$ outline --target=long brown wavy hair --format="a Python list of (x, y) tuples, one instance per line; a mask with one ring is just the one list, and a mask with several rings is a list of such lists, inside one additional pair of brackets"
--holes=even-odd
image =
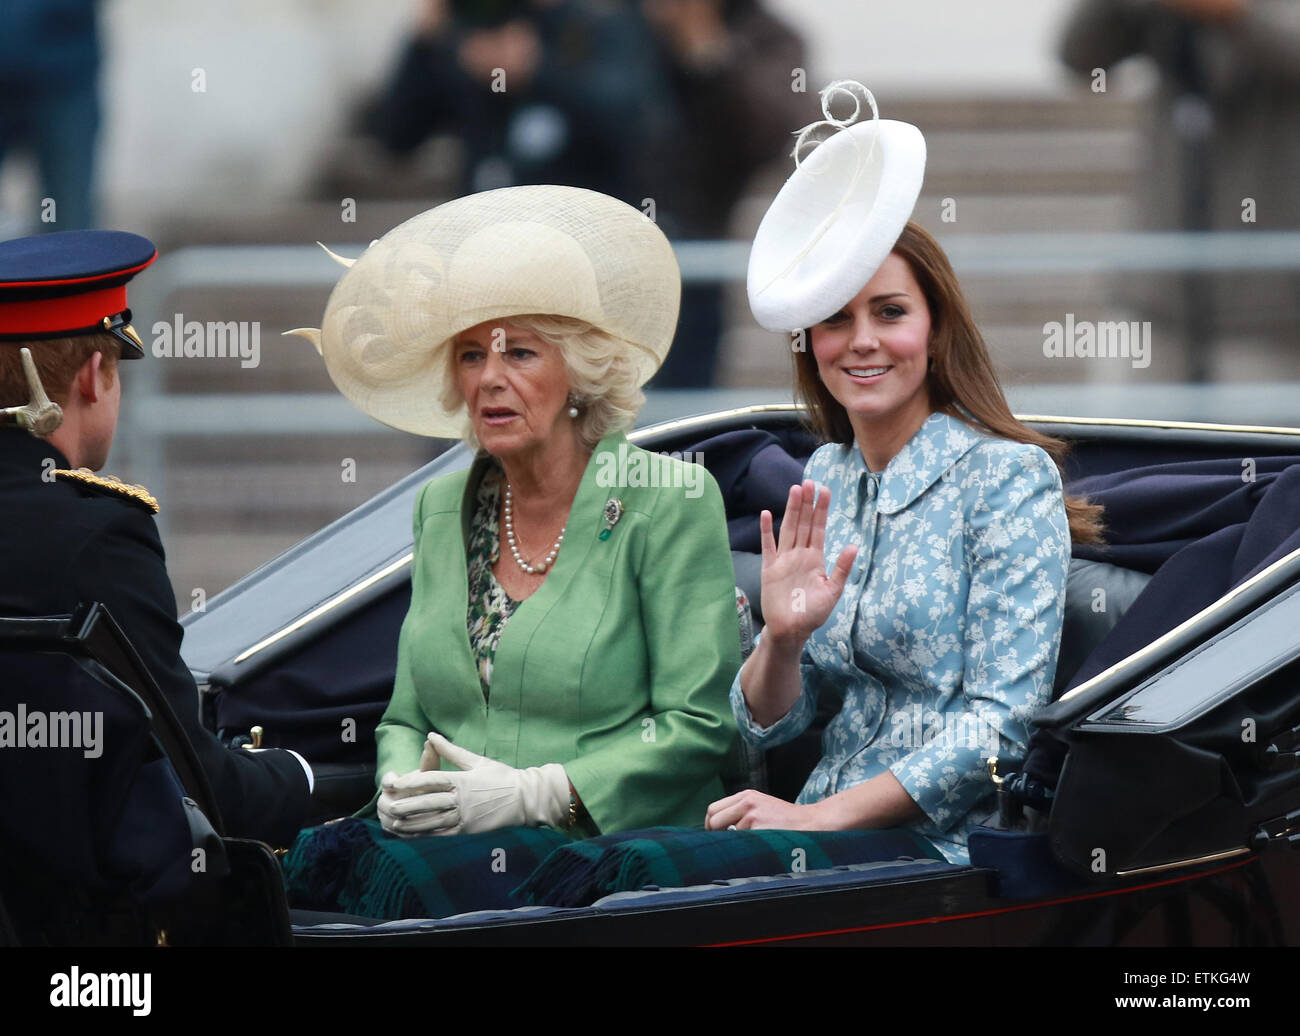
[[(1067, 442), (1032, 430), (1014, 418), (996, 376), (988, 349), (972, 318), (950, 262), (934, 237), (914, 222), (909, 222), (892, 250), (907, 262), (926, 298), (931, 320), (928, 385), (932, 408), (960, 420), (994, 436), (1016, 442), (1032, 444), (1048, 452), (1065, 479), (1063, 463), (1069, 449)], [(805, 331), (805, 348), (794, 353), (796, 396), (806, 406), (812, 431), (823, 439), (846, 445), (854, 443), (854, 433), (847, 411), (826, 388), (819, 375), (810, 329)], [(1104, 543), (1103, 507), (1079, 496), (1065, 496), (1065, 504), (1072, 541), (1076, 544)]]

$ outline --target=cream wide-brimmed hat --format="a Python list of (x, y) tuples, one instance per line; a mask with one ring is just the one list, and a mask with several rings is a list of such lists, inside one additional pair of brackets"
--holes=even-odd
[[(920, 131), (910, 124), (880, 119), (871, 92), (855, 81), (837, 81), (821, 92), (824, 119), (803, 129), (795, 146), (796, 168), (772, 202), (756, 233), (748, 264), (747, 293), (756, 322), (769, 331), (793, 332), (828, 318), (849, 302), (868, 282), (888, 256), (911, 215), (923, 181), (926, 158), (925, 141)], [(854, 101), (854, 112), (843, 118), (832, 117), (830, 107), (836, 96)], [(825, 128), (833, 131), (802, 161), (804, 144)], [(865, 104), (871, 108), (872, 119), (858, 122)]]
[(485, 321), (525, 315), (562, 315), (590, 323), (618, 341), (637, 371), (638, 384), (644, 384), (662, 364), (675, 332), (681, 293), (680, 273), (670, 244), (658, 227), (636, 208), (597, 192), (573, 187), (544, 185), (505, 188), (459, 198), (414, 217), (375, 241), (350, 267), (331, 293), (320, 331), (297, 330), (317, 342), (333, 383), (356, 407), (389, 426), (424, 436), (460, 438), (469, 430), (465, 408), (449, 413), (441, 402), (450, 374), (446, 351), (453, 336)]

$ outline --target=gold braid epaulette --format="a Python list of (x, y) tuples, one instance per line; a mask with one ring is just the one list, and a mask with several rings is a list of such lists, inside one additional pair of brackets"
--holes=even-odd
[(56, 477), (98, 489), (112, 495), (135, 502), (146, 508), (153, 514), (159, 513), (160, 508), (157, 499), (141, 485), (128, 484), (114, 476), (99, 476), (85, 468), (73, 469), (55, 469), (54, 473)]

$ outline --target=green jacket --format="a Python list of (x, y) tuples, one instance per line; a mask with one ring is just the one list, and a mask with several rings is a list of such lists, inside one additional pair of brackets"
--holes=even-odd
[[(378, 774), (417, 770), (427, 731), (437, 729), (456, 744), (516, 768), (561, 762), (594, 823), (604, 832), (658, 825), (701, 826), (707, 805), (723, 794), (719, 777), (737, 736), (727, 692), (740, 664), (734, 581), (721, 493), (705, 469), (631, 447), (621, 432), (600, 441), (586, 469), (571, 510), (563, 547), (541, 588), (518, 606), (505, 628), (495, 656), (489, 703), (483, 699), (467, 634), (467, 547), (475, 495), (489, 458), (479, 457), (470, 469), (430, 481), (416, 498), (411, 606), (400, 632), (395, 691), (377, 730)], [(625, 511), (605, 539), (605, 503), (620, 498)]]

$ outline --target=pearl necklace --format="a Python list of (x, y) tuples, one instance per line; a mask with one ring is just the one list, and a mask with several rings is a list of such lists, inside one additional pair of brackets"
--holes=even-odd
[(505, 485), (504, 517), (508, 547), (515, 562), (523, 571), (531, 575), (544, 573), (553, 564), (563, 541), (567, 524), (563, 527), (546, 557), (536, 565), (531, 565), (523, 559), (518, 548), (513, 529), (512, 506), (512, 491), (508, 480)]

